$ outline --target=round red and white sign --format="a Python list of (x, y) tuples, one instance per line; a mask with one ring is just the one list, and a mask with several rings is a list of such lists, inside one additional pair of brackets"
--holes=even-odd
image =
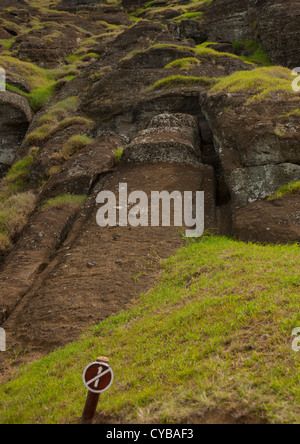
[(88, 390), (94, 393), (98, 394), (104, 392), (110, 388), (113, 382), (114, 378), (113, 370), (107, 363), (103, 362), (95, 362), (88, 365), (84, 371), (83, 376), (83, 381)]

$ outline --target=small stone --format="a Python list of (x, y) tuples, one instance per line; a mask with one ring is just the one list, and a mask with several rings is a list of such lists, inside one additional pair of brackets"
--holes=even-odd
[(88, 262), (87, 265), (88, 268), (94, 268), (95, 267), (95, 263), (92, 261), (90, 262)]

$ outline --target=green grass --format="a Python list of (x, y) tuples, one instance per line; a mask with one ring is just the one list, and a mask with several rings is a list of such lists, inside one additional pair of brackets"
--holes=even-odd
[(60, 208), (70, 207), (74, 209), (74, 210), (78, 210), (85, 202), (88, 196), (84, 195), (79, 195), (65, 194), (54, 198), (53, 198), (49, 200), (44, 204), (42, 208), (44, 209), (53, 208), (59, 209)]
[(295, 116), (295, 117), (299, 117), (300, 115), (300, 109), (295, 109), (288, 113), (283, 115), (283, 117), (287, 117), (289, 118)]
[(0, 44), (4, 50), (9, 51), (10, 51), (11, 48), (15, 40), (15, 38), (11, 38), (9, 39), (0, 39)]
[(263, 48), (258, 42), (254, 41), (239, 41), (233, 43), (233, 47), (235, 51), (235, 52), (241, 49), (246, 50), (244, 51), (252, 52), (252, 54), (247, 56), (240, 56), (243, 60), (248, 62), (253, 63), (264, 66), (270, 66), (271, 62), (270, 58), (265, 52)]
[(118, 164), (120, 163), (123, 155), (124, 149), (125, 148), (119, 148), (121, 149), (116, 149), (114, 152)]
[(19, 88), (9, 84), (7, 84), (7, 90), (24, 96), (27, 98), (30, 106), (33, 111), (36, 112), (42, 108), (53, 96), (55, 92), (55, 83), (45, 87), (34, 89), (29, 93), (23, 91)]
[(243, 92), (248, 95), (247, 102), (248, 104), (272, 98), (277, 96), (290, 97), (297, 97), (297, 94), (291, 89), (291, 71), (290, 69), (278, 66), (272, 67), (265, 67), (247, 71), (240, 71), (226, 77), (220, 79), (216, 85), (211, 90), (215, 92)]
[(14, 164), (6, 175), (1, 181), (0, 186), (0, 259), (11, 249), (13, 241), (19, 234), (27, 222), (29, 214), (34, 210), (35, 204), (35, 195), (30, 191), (26, 190), (30, 179), (30, 169), (38, 153), (39, 149), (37, 148), (32, 148), (30, 153), (28, 156)]
[(208, 409), (255, 415), (273, 422), (297, 423), (300, 419), (300, 354), (293, 352), (291, 334), (293, 328), (300, 326), (299, 271), (299, 246), (261, 246), (239, 242), (225, 238), (210, 237), (189, 244), (163, 263), (163, 273), (160, 281), (152, 291), (144, 295), (127, 310), (100, 323), (78, 342), (70, 345), (18, 371), (8, 382), (2, 383), (0, 390), (1, 423), (57, 423), (72, 422), (81, 415), (87, 393), (82, 382), (82, 373), (87, 364), (100, 355), (108, 355), (115, 373), (115, 381), (110, 391), (101, 396), (101, 410), (103, 414), (120, 415), (123, 421), (148, 422), (160, 423), (185, 421), (190, 415), (201, 414)]
[(45, 113), (41, 119), (40, 119), (39, 123), (44, 123), (44, 119), (50, 115), (51, 116), (58, 120), (61, 119), (68, 117), (71, 112), (76, 112), (79, 106), (80, 102), (79, 103), (79, 98), (75, 96), (72, 96), (58, 102), (50, 107), (46, 115)]
[(92, 143), (92, 139), (87, 136), (83, 135), (74, 135), (69, 139), (63, 147), (60, 155), (61, 159), (66, 160), (70, 159), (75, 153)]
[(29, 94), (25, 94), (28, 98), (30, 106), (34, 112), (39, 110), (53, 97), (55, 90), (55, 84), (50, 84), (48, 86), (32, 90)]
[(6, 175), (2, 180), (0, 186), (0, 201), (4, 200), (8, 197), (17, 192), (22, 191), (25, 189), (29, 182), (30, 176), (30, 169), (33, 162), (35, 158), (38, 153), (39, 148), (32, 148), (30, 155), (19, 161), (14, 164), (10, 169)]
[(80, 72), (72, 66), (65, 66), (55, 69), (44, 69), (37, 66), (30, 62), (22, 61), (12, 56), (0, 55), (0, 66), (4, 68), (8, 74), (11, 73), (15, 76), (26, 80), (30, 88), (30, 92), (25, 92), (16, 87), (9, 85), (7, 89), (9, 90), (27, 97), (30, 105), (33, 111), (36, 112), (49, 102), (59, 87), (72, 79)]
[(177, 75), (173, 75), (156, 82), (152, 87), (151, 85), (150, 90), (157, 90), (165, 88), (181, 87), (198, 86), (210, 87), (216, 83), (216, 79), (207, 77), (199, 77), (189, 76)]
[(30, 93), (26, 93), (20, 90), (15, 89), (15, 91), (27, 97), (31, 107), (35, 111), (37, 111), (45, 105), (51, 98), (54, 94), (55, 90), (55, 77), (50, 71), (40, 68), (29, 62), (22, 61), (10, 56), (0, 56), (0, 65), (5, 69), (7, 73), (13, 72), (15, 76), (26, 79), (31, 88)]
[(182, 70), (188, 70), (196, 66), (199, 66), (201, 63), (202, 62), (198, 59), (194, 57), (190, 57), (186, 58), (178, 59), (172, 62), (165, 66), (165, 69), (176, 68)]
[(294, 194), (300, 194), (300, 182), (292, 182), (278, 189), (274, 196), (270, 197), (269, 200), (271, 200), (289, 195)]
[(211, 3), (211, 0), (192, 0), (189, 2), (185, 2), (188, 4), (178, 4), (177, 1), (168, 1), (165, 6), (160, 2), (149, 2), (143, 6), (146, 7), (137, 9), (134, 14), (135, 18), (143, 15), (147, 13), (147, 18), (154, 19), (162, 19), (167, 11), (168, 14), (171, 10), (179, 14), (174, 20), (179, 21), (183, 19), (193, 19), (198, 20), (202, 17), (203, 13), (199, 9)]
[(128, 60), (141, 53), (145, 53), (157, 49), (166, 49), (175, 50), (186, 53), (191, 57), (195, 57), (204, 58), (209, 60), (213, 60), (224, 57), (225, 57), (243, 60), (236, 55), (230, 53), (222, 52), (217, 51), (211, 48), (208, 48), (205, 43), (195, 47), (184, 46), (171, 43), (162, 43), (160, 44), (156, 44), (152, 45), (145, 50), (135, 50), (131, 52), (125, 57), (120, 61)]
[(81, 125), (89, 128), (93, 125), (93, 121), (84, 117), (71, 115), (76, 112), (79, 106), (79, 99), (76, 97), (69, 97), (55, 104), (49, 108), (48, 112), (43, 115), (39, 120), (37, 128), (26, 136), (26, 142), (31, 145), (39, 144), (45, 142), (50, 136), (71, 126), (76, 125)]
[(54, 78), (50, 79), (47, 75), (47, 70), (39, 67), (30, 62), (22, 61), (14, 57), (10, 56), (4, 56), (0, 55), (0, 66), (4, 68), (8, 72), (13, 72), (17, 77), (21, 77), (25, 78), (28, 82), (32, 89), (36, 89), (45, 87), (49, 85)]
[(174, 19), (175, 21), (188, 20), (186, 19), (200, 20), (203, 15), (203, 13), (201, 12), (187, 12), (183, 14), (182, 14)]

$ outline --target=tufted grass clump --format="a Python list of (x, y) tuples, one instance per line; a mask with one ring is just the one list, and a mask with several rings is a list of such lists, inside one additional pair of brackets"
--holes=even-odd
[(85, 135), (74, 135), (67, 141), (58, 157), (62, 160), (67, 160), (71, 158), (75, 153), (92, 143), (92, 139)]
[(28, 186), (30, 178), (30, 170), (33, 163), (39, 152), (39, 147), (33, 147), (30, 151), (29, 155), (14, 164), (10, 169), (4, 178), (0, 181), (0, 202), (2, 202), (10, 197), (15, 193), (23, 191)]

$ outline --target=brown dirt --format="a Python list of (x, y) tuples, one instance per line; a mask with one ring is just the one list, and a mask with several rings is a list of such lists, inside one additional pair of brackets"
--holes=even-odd
[(291, 243), (300, 241), (300, 192), (296, 194), (290, 195), (268, 201), (266, 200), (250, 204), (242, 208), (235, 213), (233, 220), (235, 233), (240, 240), (247, 242), (251, 241), (265, 243)]
[[(218, 410), (208, 411), (202, 415), (196, 414), (184, 419), (180, 424), (207, 425), (221, 424), (228, 425), (241, 425), (268, 424), (268, 421), (263, 418), (253, 415), (245, 415), (240, 413), (226, 412), (222, 412)], [(126, 422), (119, 416), (112, 416), (104, 415), (98, 412), (95, 416), (93, 424), (106, 424), (110, 425), (125, 424), (129, 424), (128, 420)]]
[(67, 207), (57, 209), (45, 209), (36, 213), (31, 219), (30, 223), (23, 232), (20, 240), (0, 270), (0, 303), (1, 307), (0, 322), (4, 322), (34, 282), (39, 273), (43, 271), (51, 261), (53, 254), (63, 241), (67, 231), (74, 217), (74, 209)]
[[(100, 228), (95, 221), (98, 208), (94, 202), (100, 189), (117, 191), (120, 182), (128, 182), (128, 192), (139, 189), (149, 193), (154, 190), (206, 191), (206, 228), (211, 228), (215, 221), (214, 173), (211, 167), (201, 165), (194, 167), (172, 164), (157, 164), (155, 165), (125, 165), (115, 172), (99, 182), (77, 219), (66, 241), (53, 260), (40, 275), (18, 304), (12, 314), (4, 324), (7, 334), (9, 347), (24, 351), (28, 350), (27, 358), (32, 359), (40, 356), (79, 338), (84, 330), (109, 316), (117, 314), (142, 292), (149, 290), (154, 286), (161, 260), (168, 257), (184, 244), (177, 227), (163, 228), (140, 227), (136, 228), (126, 227)], [(13, 279), (11, 273), (6, 282), (6, 290), (13, 284)], [(25, 261), (30, 262), (35, 253), (29, 250)], [(26, 269), (26, 262), (21, 265)]]

